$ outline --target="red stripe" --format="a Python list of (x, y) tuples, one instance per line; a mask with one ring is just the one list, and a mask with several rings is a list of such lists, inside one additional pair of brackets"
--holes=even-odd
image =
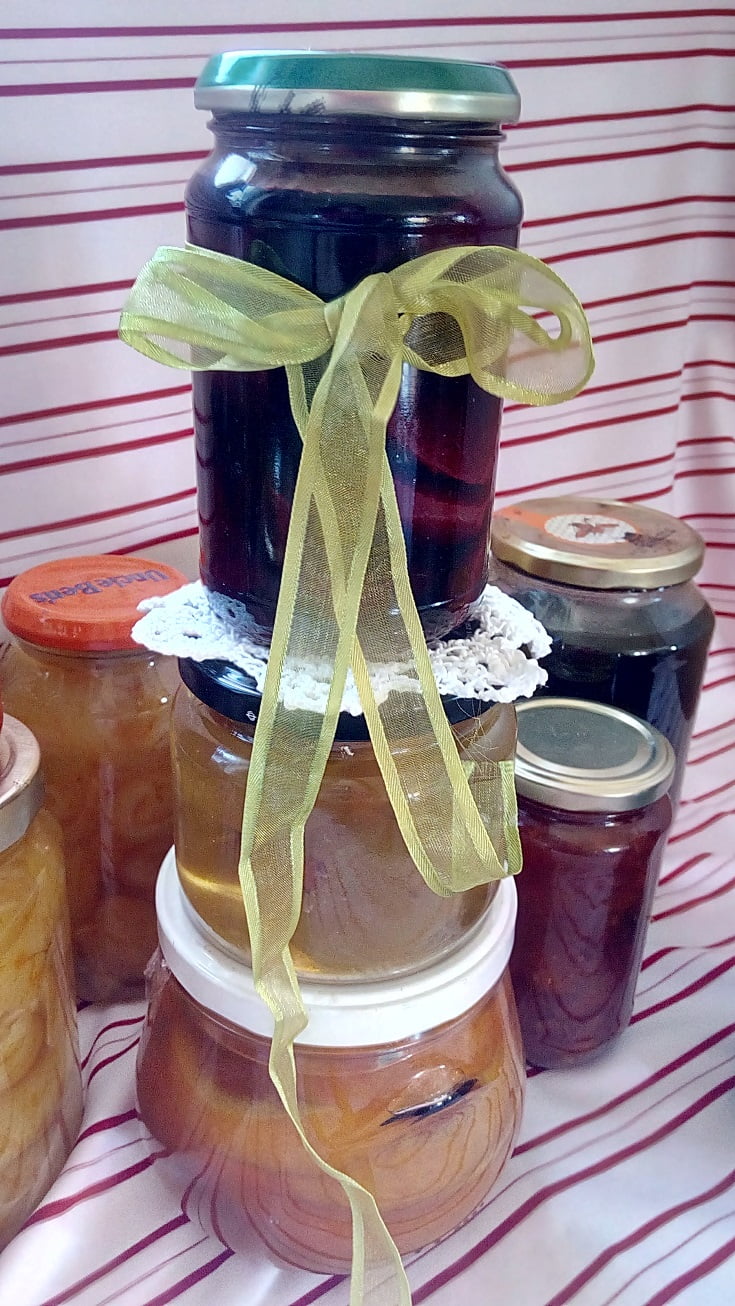
[(60, 1293), (44, 1301), (41, 1306), (62, 1306), (87, 1288), (163, 1238), (180, 1228), (189, 1224), (188, 1216), (180, 1214), (158, 1227), (114, 1257), (103, 1263), (94, 1271), (78, 1280)]
[(730, 1024), (686, 1051), (632, 1087), (594, 1109), (554, 1127), (534, 1137), (519, 1145), (514, 1149), (513, 1156), (518, 1157), (536, 1148), (541, 1147), (592, 1121), (597, 1120), (640, 1095), (721, 1042), (735, 1032), (735, 1024)]
[(28, 471), (33, 469), (117, 454), (123, 452), (129, 452), (173, 442), (186, 438), (193, 437), (193, 431), (191, 427), (180, 430), (147, 437), (131, 441), (99, 446), (32, 458), (0, 466), (0, 475)]
[(128, 1168), (95, 1183), (71, 1196), (50, 1202), (38, 1208), (23, 1227), (28, 1227), (54, 1219), (65, 1214), (83, 1202), (90, 1200), (149, 1169), (159, 1157), (167, 1154), (162, 1150), (151, 1154)]
[(116, 330), (89, 333), (72, 336), (18, 343), (0, 347), (0, 357), (5, 356), (33, 353), (49, 350), (99, 343), (107, 343), (118, 339), (118, 334)]
[[(187, 528), (187, 529), (156, 536), (137, 542), (135, 546), (136, 550), (143, 550), (158, 545), (198, 535), (198, 527)], [(129, 552), (130, 546), (124, 546), (108, 550), (111, 555), (126, 554)]]
[(546, 1302), (544, 1306), (565, 1306), (575, 1294), (589, 1283), (616, 1258), (642, 1243), (653, 1234), (682, 1215), (717, 1198), (730, 1189), (735, 1182), (735, 1169), (708, 1189), (667, 1209), (649, 1220), (625, 1237), (610, 1245), (562, 1289)]
[(124, 1124), (138, 1119), (138, 1114), (135, 1108), (112, 1116), (106, 1117), (85, 1128), (80, 1134), (77, 1140), (77, 1145), (88, 1138), (95, 1135), (100, 1134)]
[(731, 239), (735, 237), (735, 232), (723, 231), (694, 231), (683, 233), (673, 233), (635, 241), (597, 247), (551, 255), (545, 258), (544, 262), (549, 265), (575, 258), (598, 257), (630, 250), (674, 243), (684, 240), (701, 239)]
[(614, 113), (610, 112), (539, 120), (524, 119), (518, 123), (509, 125), (506, 129), (511, 136), (517, 132), (527, 130), (536, 132), (543, 129), (590, 124), (632, 120), (636, 122), (642, 119), (661, 117), (668, 119), (672, 116), (701, 112), (713, 112), (729, 114), (733, 112), (732, 104), (723, 105), (701, 102), (696, 104), (676, 105), (646, 109), (642, 108)]
[(81, 1061), (81, 1068), (85, 1069), (97, 1045), (104, 1035), (116, 1029), (141, 1024), (144, 1018), (140, 1016), (127, 1018), (109, 1022), (100, 1029), (93, 1040), (87, 1053)]
[[(677, 412), (681, 399), (675, 403), (650, 410), (637, 411), (632, 413), (612, 416), (536, 434), (506, 439), (501, 443), (504, 449), (543, 441), (548, 439), (564, 437), (575, 433), (636, 422)], [(733, 442), (731, 437), (705, 437), (695, 443), (713, 443), (721, 441)], [(686, 397), (691, 401), (710, 396), (696, 393)], [(675, 458), (675, 451), (662, 460)], [(661, 324), (660, 328), (651, 329), (666, 329), (670, 324)], [(696, 441), (682, 441), (678, 446)], [(634, 466), (644, 464), (628, 464)]]
[(467, 1269), (550, 1199), (611, 1169), (632, 1157), (656, 1145), (718, 1100), (735, 1087), (735, 1077), (731, 1077), (712, 1088), (700, 1098), (646, 1136), (582, 1169), (555, 1181), (538, 1190), (510, 1215), (500, 1222), (461, 1257), (443, 1269), (414, 1293), (414, 1306), (424, 1301)]
[(630, 1021), (631, 1026), (682, 1001), (705, 988), (715, 980), (735, 967), (735, 957), (727, 959), (677, 993), (641, 1011), (635, 1012)]
[[(504, 165), (504, 170), (510, 173), (583, 164), (597, 163), (686, 152), (694, 149), (721, 150), (729, 151), (735, 149), (735, 144), (702, 140), (679, 142), (664, 146), (647, 147), (630, 150), (590, 154), (583, 156), (550, 156), (536, 160), (519, 163), (508, 163)], [(508, 61), (508, 67), (549, 66), (558, 66), (558, 60), (548, 60), (530, 64), (514, 64)], [(565, 59), (565, 63), (609, 62), (605, 58), (591, 60), (581, 59)], [(631, 55), (629, 59), (635, 59), (639, 56)], [(650, 57), (674, 57), (666, 55)], [(729, 53), (735, 56), (735, 49)]]
[(52, 531), (72, 529), (82, 525), (129, 515), (141, 511), (180, 501), (194, 496), (196, 492), (194, 488), (187, 490), (118, 508), (32, 526), (27, 526), (23, 529), (0, 533), (0, 541), (47, 533)]
[(165, 1306), (174, 1299), (213, 1273), (224, 1263), (231, 1258), (234, 1254), (230, 1249), (225, 1249), (212, 1259), (180, 1279), (168, 1289), (153, 1298), (147, 1300), (146, 1306)]
[(691, 766), (706, 762), (717, 756), (732, 752), (733, 744), (728, 744), (719, 749), (713, 751), (698, 758), (689, 757), (687, 764)]
[(85, 412), (171, 397), (189, 393), (191, 388), (190, 384), (180, 386), (131, 394), (40, 410), (23, 412), (0, 418), (0, 427)]
[(536, 27), (541, 24), (590, 24), (688, 18), (731, 17), (733, 11), (729, 7), (703, 9), (681, 9), (571, 15), (560, 14), (535, 16), (519, 15), (496, 15), (491, 18), (476, 16), (314, 21), (306, 22), (220, 24), (214, 25), (101, 27), (0, 29), (0, 39), (55, 39), (74, 37), (221, 35), (235, 34), (239, 35), (273, 33), (444, 28), (448, 27), (516, 25)]
[(718, 1248), (696, 1266), (683, 1273), (669, 1283), (648, 1300), (645, 1306), (663, 1306), (682, 1293), (685, 1289), (714, 1271), (721, 1264), (728, 1260), (735, 1251), (735, 1237)]
[(708, 859), (709, 853), (703, 852), (690, 858), (670, 872), (659, 879), (659, 887), (668, 884), (673, 880), (676, 879), (690, 869)]
[[(669, 197), (657, 201), (585, 211), (572, 214), (563, 214), (548, 218), (524, 220), (523, 225), (524, 232), (531, 228), (573, 223), (579, 221), (594, 220), (614, 216), (659, 209), (681, 204), (700, 202), (713, 203), (735, 203), (735, 196), (709, 195), (686, 195)], [(709, 282), (706, 284), (732, 286), (734, 282)], [(615, 297), (611, 300), (597, 301), (600, 303), (615, 302)], [(671, 289), (687, 289), (683, 286)]]
[(511, 489), (497, 492), (504, 497), (513, 494), (519, 495), (528, 493), (549, 486), (564, 483), (571, 480), (590, 480), (605, 475), (659, 465), (672, 461), (675, 455), (670, 453), (660, 457), (590, 470), (573, 475), (552, 478), (527, 485), (515, 486)]
[(0, 296), (0, 305), (33, 302), (58, 298), (129, 289), (134, 283), (130, 280), (56, 288)]
[(113, 220), (157, 214), (183, 212), (184, 207), (183, 199), (164, 203), (115, 208), (107, 210), (73, 212), (69, 213), (49, 213), (33, 216), (25, 216), (0, 220), (0, 230), (25, 229), (109, 220)]
[(684, 913), (701, 904), (715, 899), (730, 891), (735, 885), (735, 876), (725, 884), (707, 894), (689, 899), (685, 902), (651, 916), (651, 922), (657, 921)]
[(121, 1059), (122, 1057), (135, 1050), (140, 1040), (140, 1034), (137, 1034), (125, 1047), (100, 1060), (93, 1068), (87, 1078), (86, 1085), (87, 1090), (97, 1074), (111, 1064)]
[(735, 814), (735, 812), (729, 810), (718, 813), (696, 826), (672, 835), (669, 840), (669, 845), (671, 845), (699, 833), (714, 824)]

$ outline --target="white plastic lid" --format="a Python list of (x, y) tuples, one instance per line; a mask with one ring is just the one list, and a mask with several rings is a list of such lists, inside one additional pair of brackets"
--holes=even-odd
[[(324, 1047), (350, 1047), (383, 1045), (397, 1042), (452, 1020), (472, 1007), (495, 986), (507, 967), (513, 943), (517, 897), (514, 880), (501, 880), (489, 910), (468, 938), (449, 956), (410, 975), (370, 982), (321, 983), (310, 980), (300, 980), (302, 997), (309, 1016), (309, 1024), (297, 1038), (298, 1043)], [(273, 1017), (256, 992), (250, 968), (223, 950), (198, 927), (180, 886), (173, 848), (165, 858), (157, 881), (156, 902), (160, 945), (166, 964), (185, 990), (204, 1008), (238, 1026), (269, 1039), (273, 1033)]]

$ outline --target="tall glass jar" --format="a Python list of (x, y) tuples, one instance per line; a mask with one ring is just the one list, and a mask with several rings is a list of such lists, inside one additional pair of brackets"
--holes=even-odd
[[(322, 1157), (369, 1189), (401, 1253), (412, 1252), (451, 1232), (484, 1200), (512, 1149), (520, 1121), (525, 1081), (516, 1014), (507, 971), (515, 910), (515, 882), (502, 881), (489, 914), (476, 933), (451, 957), (403, 980), (343, 985), (335, 1003), (334, 987), (306, 980), (300, 988), (310, 1019), (294, 1048), (300, 1109), (305, 1131)], [(179, 1195), (185, 1212), (235, 1250), (251, 1248), (254, 1230), (278, 1259), (321, 1273), (346, 1273), (351, 1261), (350, 1209), (337, 1184), (315, 1167), (289, 1123), (268, 1073), (270, 1018), (255, 992), (251, 972), (203, 936), (186, 908), (171, 858), (161, 873), (157, 893), (162, 958), (152, 967), (149, 1011), (138, 1054), (137, 1083), (140, 1117), (167, 1151), (159, 1170)]]
[[(342, 714), (315, 808), (306, 823), (303, 907), (291, 950), (299, 971), (334, 978), (379, 976), (409, 971), (449, 952), (489, 907), (496, 884), (482, 885), (444, 899), (436, 896), (426, 885), (407, 852), (363, 721)], [(248, 677), (227, 663), (181, 661), (182, 686), (175, 696), (172, 731), (176, 826), (176, 859), (183, 888), (192, 906), (215, 934), (240, 950), (248, 950), (248, 937), (238, 871), (243, 805), (259, 699)], [(516, 714), (511, 705), (495, 705), (475, 716), (478, 704), (458, 699), (447, 707), (462, 760), (482, 767), (513, 758)]]
[(597, 701), (621, 708), (651, 723), (670, 740), (677, 758), (671, 798), (678, 802), (715, 616), (693, 580), (703, 561), (704, 544), (700, 536), (684, 522), (644, 505), (566, 497), (532, 499), (504, 507), (493, 518), (490, 581), (531, 610), (553, 638), (552, 650), (543, 663), (549, 677), (543, 693)]
[(56, 1179), (76, 1139), (82, 1115), (82, 1093), (60, 828), (42, 806), (38, 743), (24, 724), (0, 712), (0, 996), (0, 1250), (10, 1241)]
[[(371, 273), (386, 272), (415, 257), (456, 245), (517, 245), (522, 212), (519, 194), (499, 165), (500, 124), (517, 121), (520, 98), (504, 68), (448, 61), (368, 55), (286, 52), (274, 54), (227, 53), (210, 60), (196, 84), (196, 106), (213, 111), (214, 151), (192, 177), (186, 196), (188, 235), (192, 243), (264, 266), (328, 300), (338, 298)], [(387, 451), (396, 487), (414, 595), (427, 635), (438, 636), (458, 625), (484, 586), (502, 401), (480, 389), (469, 377), (447, 378), (405, 367), (398, 404), (388, 425)], [(208, 587), (244, 602), (267, 642), (272, 628), (300, 450), (283, 369), (259, 372), (203, 372), (194, 375), (194, 418), (196, 435), (202, 578)]]
[(154, 890), (157, 869), (173, 835), (172, 794), (169, 737), (170, 706), (177, 679), (175, 661), (142, 650), (130, 637), (141, 600), (179, 588), (186, 578), (166, 565), (124, 556), (88, 556), (45, 563), (14, 579), (4, 597), (1, 612), (16, 641), (6, 652), (0, 671), (7, 708), (31, 727), (41, 746), (48, 807), (62, 828), (78, 994), (87, 1001), (113, 1001), (142, 995), (144, 967), (156, 945)]
[(558, 1068), (583, 1064), (600, 1056), (614, 1044), (629, 1023), (655, 887), (673, 811), (668, 792), (674, 771), (674, 751), (661, 734), (645, 723), (608, 706), (561, 698), (542, 698), (519, 707), (516, 776), (524, 867), (520, 880), (517, 930), (511, 968), (527, 1059), (535, 1066)]

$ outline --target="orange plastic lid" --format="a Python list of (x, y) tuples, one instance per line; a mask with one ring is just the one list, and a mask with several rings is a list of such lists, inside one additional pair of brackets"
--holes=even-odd
[(18, 637), (38, 646), (67, 651), (116, 651), (140, 648), (131, 637), (132, 627), (141, 616), (137, 606), (143, 599), (169, 593), (187, 583), (187, 578), (176, 569), (165, 564), (137, 557), (113, 555), (91, 555), (54, 560), (28, 570), (12, 581), (2, 600), (2, 616), (9, 630)]

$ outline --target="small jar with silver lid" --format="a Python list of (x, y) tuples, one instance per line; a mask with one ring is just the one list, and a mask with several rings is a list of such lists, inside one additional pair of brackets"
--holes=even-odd
[(630, 1021), (653, 895), (672, 814), (669, 792), (674, 772), (674, 753), (668, 741), (648, 724), (609, 706), (563, 698), (543, 698), (519, 705), (516, 780), (524, 868), (519, 880), (519, 910), (511, 969), (527, 1059), (532, 1065), (549, 1068), (571, 1067), (595, 1059), (611, 1047)]
[(544, 625), (553, 641), (551, 654), (543, 661), (549, 677), (544, 693), (609, 703), (649, 722), (667, 737), (676, 753), (676, 769), (671, 791), (672, 802), (678, 802), (715, 617), (693, 578), (701, 567), (705, 549), (701, 537), (686, 523), (644, 505), (561, 496), (531, 499), (503, 507), (493, 518), (490, 580), (529, 609)]
[(67, 903), (59, 826), (41, 806), (43, 790), (39, 772), (39, 748), (33, 735), (23, 724), (0, 711), (0, 1250), (10, 1241), (56, 1179), (76, 1139), (83, 1110)]

